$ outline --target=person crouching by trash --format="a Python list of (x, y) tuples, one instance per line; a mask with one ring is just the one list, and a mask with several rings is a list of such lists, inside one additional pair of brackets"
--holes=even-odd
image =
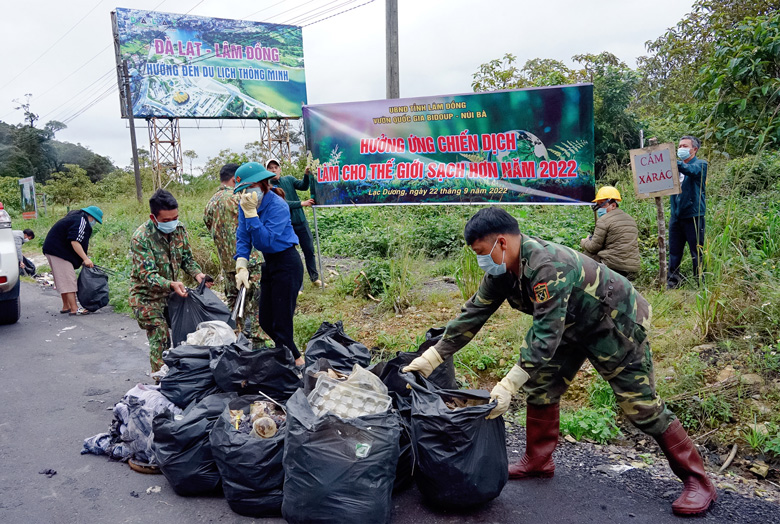
[(641, 262), (638, 243), (638, 230), (635, 220), (629, 215), (619, 208), (621, 196), (618, 190), (610, 185), (600, 188), (593, 202), (598, 216), (593, 234), (581, 240), (580, 245), (584, 254), (605, 265), (632, 281), (636, 278), (641, 268)]
[(701, 457), (680, 422), (656, 394), (650, 345), (646, 329), (650, 326), (651, 307), (626, 279), (607, 267), (569, 248), (522, 234), (515, 219), (503, 209), (491, 207), (478, 211), (465, 225), (465, 241), (476, 252), (479, 265), (486, 273), (476, 293), (463, 307), (461, 315), (448, 323), (442, 339), (403, 369), (427, 376), (445, 359), (467, 344), (506, 299), (513, 308), (533, 316), (533, 323), (520, 348), (520, 361), (492, 390), (491, 397), (498, 402), (488, 418), (498, 417), (507, 411), (512, 397), (522, 386), (527, 396), (527, 440), (524, 457), (509, 467), (510, 480), (553, 476), (555, 468), (552, 457), (559, 435), (559, 401), (586, 358), (611, 386), (624, 413), (635, 426), (655, 438), (669, 461), (672, 471), (685, 482), (682, 494), (671, 506), (676, 515), (695, 515), (705, 512), (717, 497), (715, 488), (707, 476)]
[(50, 229), (43, 243), (42, 250), (49, 263), (56, 288), (61, 295), (62, 305), (60, 313), (75, 316), (86, 315), (90, 312), (77, 306), (76, 295), (78, 288), (75, 270), (82, 265), (86, 267), (94, 267), (93, 261), (87, 256), (89, 243), (95, 222), (102, 223), (103, 212), (98, 206), (89, 206), (78, 210), (70, 211)]
[(182, 273), (187, 273), (200, 283), (205, 276), (192, 254), (184, 225), (178, 221), (178, 203), (171, 193), (163, 189), (158, 189), (149, 200), (150, 218), (136, 229), (131, 240), (132, 266), (130, 276), (129, 303), (140, 328), (145, 330), (148, 338), (152, 374), (163, 366), (162, 353), (170, 347), (171, 341), (166, 313), (168, 297), (172, 291), (183, 297), (187, 296), (187, 288), (181, 280)]
[(35, 272), (33, 263), (23, 256), (22, 249), (23, 244), (24, 244), (35, 238), (34, 232), (30, 229), (25, 229), (23, 230), (12, 230), (12, 234), (15, 242), (18, 262), (20, 269), (20, 274), (24, 275), (33, 276)]
[(303, 266), (295, 247), (299, 243), (291, 222), (290, 210), (281, 188), (272, 187), (270, 180), (275, 175), (256, 162), (241, 164), (235, 174), (235, 193), (241, 193), (238, 226), (236, 233), (236, 283), (239, 290), (243, 287), (249, 288), (248, 260), (252, 247), (262, 252), (265, 262), (261, 272), (259, 306), (259, 322), (261, 327), (277, 346), (286, 346), (292, 353), (298, 366), (304, 365), (304, 360), (294, 341), (293, 330), (293, 319), (298, 294), (303, 278)]

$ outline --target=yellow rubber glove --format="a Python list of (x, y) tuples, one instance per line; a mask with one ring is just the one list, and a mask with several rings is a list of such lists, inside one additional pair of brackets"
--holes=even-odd
[(493, 419), (502, 415), (508, 410), (512, 397), (529, 378), (529, 374), (518, 365), (515, 365), (505, 377), (495, 386), (491, 392), (491, 400), (497, 400), (497, 405), (489, 414), (486, 418)]
[(248, 264), (248, 260), (242, 257), (236, 258), (236, 285), (239, 290), (243, 287), (249, 289), (250, 285), (249, 281)]
[(443, 361), (435, 346), (428, 349), (420, 356), (411, 361), (409, 365), (405, 366), (402, 370), (402, 372), (418, 371), (423, 377), (427, 378), (432, 373), (435, 368), (443, 362)]
[(258, 201), (258, 193), (251, 191), (247, 191), (242, 193), (240, 199), (240, 205), (245, 217), (248, 218), (257, 217), (258, 215), (257, 211)]

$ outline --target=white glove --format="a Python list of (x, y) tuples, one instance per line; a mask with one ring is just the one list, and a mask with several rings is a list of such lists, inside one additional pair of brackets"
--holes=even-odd
[(497, 405), (489, 414), (486, 418), (493, 419), (502, 415), (508, 410), (512, 397), (529, 378), (529, 374), (518, 365), (515, 365), (510, 371), (491, 391), (491, 400), (497, 400)]
[(241, 195), (240, 200), (240, 206), (243, 211), (246, 218), (258, 217), (257, 208), (259, 204), (258, 194), (253, 191), (246, 191)]
[(411, 361), (409, 365), (403, 368), (402, 372), (418, 371), (422, 376), (426, 378), (433, 372), (435, 368), (443, 362), (443, 361), (435, 346), (428, 349), (420, 356)]
[(247, 258), (240, 257), (236, 259), (236, 285), (239, 290), (243, 287), (249, 289), (250, 285), (249, 283), (248, 262)]

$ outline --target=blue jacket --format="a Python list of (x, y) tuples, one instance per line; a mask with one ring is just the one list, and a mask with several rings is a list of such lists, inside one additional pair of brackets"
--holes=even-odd
[(670, 196), (671, 210), (671, 220), (675, 220), (696, 217), (705, 215), (706, 209), (706, 201), (705, 194), (707, 170), (708, 166), (707, 162), (695, 156), (688, 164), (678, 160), (677, 164), (679, 173), (684, 177), (681, 184), (681, 194)]
[(264, 195), (258, 210), (258, 217), (246, 218), (239, 205), (239, 219), (236, 234), (236, 254), (234, 258), (242, 257), (248, 259), (253, 247), (265, 254), (278, 253), (298, 244), (299, 242), (291, 224), (290, 209), (286, 201), (271, 191)]

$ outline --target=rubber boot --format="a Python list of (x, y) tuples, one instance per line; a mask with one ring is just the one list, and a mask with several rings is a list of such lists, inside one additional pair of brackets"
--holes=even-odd
[(684, 482), (684, 488), (682, 493), (672, 505), (673, 512), (678, 515), (688, 516), (704, 513), (717, 498), (717, 491), (707, 475), (700, 455), (679, 420), (675, 420), (661, 436), (656, 439), (668, 460), (672, 471)]
[(526, 448), (524, 456), (516, 463), (509, 466), (509, 479), (538, 478), (550, 478), (554, 476), (555, 467), (552, 457), (553, 452), (557, 446), (559, 434), (559, 403), (546, 406), (535, 406), (527, 403), (526, 428)]

